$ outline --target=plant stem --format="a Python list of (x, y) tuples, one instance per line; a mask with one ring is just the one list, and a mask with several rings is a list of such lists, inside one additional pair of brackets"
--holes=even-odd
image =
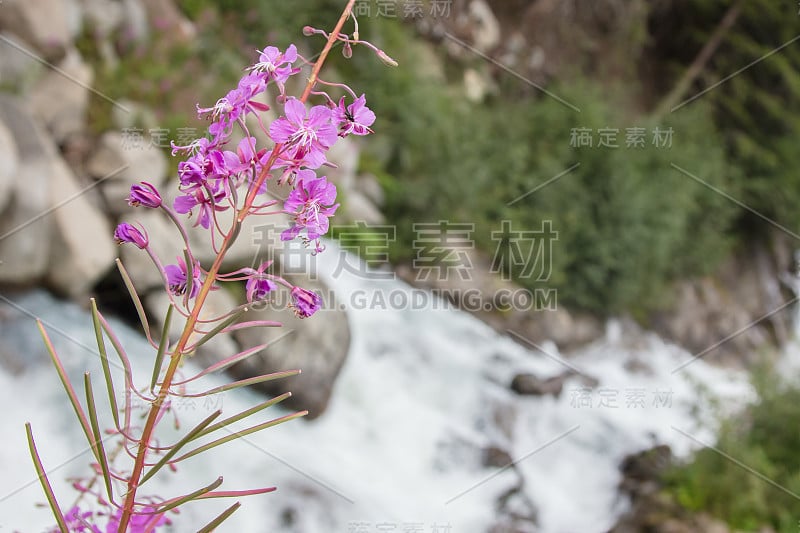
[[(118, 532), (122, 533), (126, 532), (134, 510), (137, 489), (141, 479), (149, 446), (161, 408), (169, 393), (176, 372), (190, 338), (193, 332), (206, 298), (218, 274), (227, 251), (236, 237), (242, 220), (247, 216), (255, 200), (256, 193), (266, 179), (268, 172), (280, 153), (280, 145), (276, 145), (269, 159), (254, 185), (250, 189), (242, 208), (234, 219), (231, 229), (225, 237), (217, 255), (196, 298), (194, 306), (187, 320), (181, 336), (172, 353), (169, 364), (156, 396), (150, 408), (139, 442), (137, 455), (129, 481)], [(315, 63), (309, 79), (300, 100), (305, 103), (315, 84), (322, 65), (351, 13), (356, 0), (348, 0), (340, 18), (330, 35), (318, 59)]]

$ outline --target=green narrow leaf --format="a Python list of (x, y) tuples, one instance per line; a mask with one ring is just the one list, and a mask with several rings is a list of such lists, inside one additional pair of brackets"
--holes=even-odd
[(134, 387), (132, 379), (132, 373), (130, 361), (118, 338), (102, 314), (98, 310), (97, 314), (103, 329), (113, 346), (123, 366), (125, 382), (125, 429), (128, 430), (130, 426), (131, 410), (131, 398)]
[(275, 491), (277, 487), (268, 487), (264, 488), (228, 491), (217, 491), (209, 492), (198, 497), (197, 500), (210, 499), (235, 498), (269, 493)]
[(217, 480), (209, 485), (187, 495), (167, 502), (167, 504), (157, 509), (156, 513), (163, 513), (177, 507), (213, 490), (221, 485), (224, 479), (220, 476)]
[(69, 398), (71, 404), (74, 410), (86, 437), (87, 442), (91, 443), (93, 439), (91, 429), (87, 418), (79, 402), (74, 389), (67, 375), (62, 363), (55, 350), (53, 345), (40, 320), (37, 320), (37, 325), (45, 343), (48, 352)]
[(130, 295), (135, 307), (141, 324), (145, 334), (149, 340), (152, 340), (149, 326), (143, 306), (133, 283), (127, 271), (118, 257), (116, 263), (125, 285)]
[(300, 374), (301, 370), (289, 370), (291, 371), (278, 372), (241, 380), (211, 389), (205, 392), (196, 394), (186, 394), (181, 396), (188, 397), (200, 397), (219, 393), (238, 388), (252, 385), (281, 378), (294, 376)]
[(185, 454), (175, 461), (178, 462), (236, 439), (277, 425), (307, 415), (309, 411), (303, 411), (275, 419), (238, 432), (233, 432), (229, 435), (221, 438), (199, 447)]
[(36, 447), (32, 432), (32, 428), (30, 423), (25, 424), (29, 448), (35, 467), (39, 479), (46, 496), (47, 500), (56, 520), (60, 530), (64, 532), (68, 531), (66, 522), (61, 511), (40, 458)]
[(89, 417), (94, 437), (93, 447), (102, 471), (103, 477), (105, 483), (109, 501), (113, 501), (113, 497), (112, 482), (106, 454), (103, 444), (97, 417), (97, 413), (90, 376), (87, 371), (84, 375), (84, 381)]
[(168, 334), (174, 306), (170, 303), (167, 312), (162, 330), (162, 334), (157, 352), (152, 375), (150, 388), (151, 392), (153, 391), (159, 376), (165, 353), (169, 343), (169, 336)]
[(238, 414), (221, 421), (208, 427), (199, 433), (195, 438), (207, 435), (221, 428), (250, 416), (266, 408), (276, 404), (292, 396), (290, 391), (279, 396), (255, 406)]
[(194, 264), (191, 260), (191, 256), (187, 248), (183, 250), (187, 273), (186, 278), (186, 286), (184, 296), (184, 303), (188, 308), (189, 295), (191, 295), (193, 291), (194, 277)]
[(241, 506), (240, 502), (236, 502), (227, 509), (208, 524), (199, 530), (198, 529), (198, 533), (210, 533), (213, 531), (236, 511)]
[(146, 475), (144, 475), (139, 483), (140, 486), (154, 475), (189, 442), (192, 440), (219, 416), (221, 415), (221, 411), (217, 410), (201, 422), (191, 430), (181, 439), (171, 447), (169, 451), (154, 465), (150, 468)]
[(114, 422), (117, 429), (120, 429), (117, 401), (109, 364), (101, 326), (98, 314), (99, 313), (95, 298), (90, 298), (94, 329), (104, 375), (106, 383), (108, 396)]

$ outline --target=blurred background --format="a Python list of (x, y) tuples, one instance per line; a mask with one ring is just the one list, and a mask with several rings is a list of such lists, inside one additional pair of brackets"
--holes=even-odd
[[(295, 320), (278, 300), (258, 314), (286, 322), (286, 329), (219, 339), (188, 364), (205, 364), (260, 342), (274, 343), (250, 362), (231, 369), (236, 378), (299, 366), (303, 376), (226, 398), (225, 409), (254, 405), (263, 395), (294, 391), (290, 408), (310, 410), (309, 418), (266, 431), (219, 456), (218, 469), (233, 469), (240, 484), (276, 484), (279, 492), (246, 503), (231, 531), (357, 532), (796, 531), (800, 515), (800, 453), (797, 323), (800, 153), (795, 147), (800, 123), (800, 8), (796, 2), (765, 0), (357, 0), (359, 33), (400, 63), (390, 68), (362, 45), (347, 59), (335, 48), (321, 77), (349, 84), (378, 116), (371, 137), (343, 139), (329, 154), (341, 204), (322, 255), (279, 243), (264, 222), (245, 227), (227, 265), (237, 269), (269, 257), (289, 280), (324, 294), (326, 310), (308, 321)], [(130, 184), (143, 180), (174, 190), (179, 159), (170, 154), (170, 140), (182, 145), (204, 133), (194, 105), (209, 107), (230, 90), (263, 47), (295, 45), (309, 61), (325, 42), (320, 36), (302, 37), (302, 26), (331, 29), (346, 2), (337, 0), (2, 0), (0, 15), (0, 376), (15, 411), (1, 419), (8, 443), (0, 456), (13, 472), (0, 484), (0, 526), (10, 530), (42, 530), (49, 523), (29, 465), (21, 423), (34, 419), (61, 478), (78, 475), (87, 462), (31, 318), (46, 317), (74, 375), (95, 364), (86, 302), (93, 296), (118, 322), (146, 368), (150, 355), (114, 260), (119, 255), (130, 271), (156, 328), (166, 307), (159, 276), (135, 250), (115, 247), (111, 235), (118, 221), (142, 221), (164, 262), (181, 253), (180, 238), (158, 215), (133, 211), (125, 202)], [(221, 311), (244, 300), (242, 287), (214, 293), (210, 306)], [(208, 461), (188, 466), (188, 490), (217, 471)], [(174, 409), (190, 420), (220, 406), (195, 404)], [(178, 518), (199, 526), (214, 513), (199, 509)], [(308, 68), (287, 87), (291, 95), (301, 91)]]

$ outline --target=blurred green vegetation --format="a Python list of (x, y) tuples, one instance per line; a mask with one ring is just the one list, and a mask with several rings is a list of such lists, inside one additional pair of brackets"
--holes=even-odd
[[(506, 219), (514, 230), (537, 231), (547, 219), (559, 236), (551, 251), (552, 274), (545, 283), (525, 276), (521, 265), (511, 265), (510, 272), (522, 285), (556, 287), (562, 304), (603, 314), (625, 311), (644, 318), (650, 310), (669, 306), (672, 281), (711, 272), (734, 246), (762, 236), (764, 223), (713, 189), (721, 190), (795, 230), (800, 226), (794, 207), (800, 199), (800, 176), (794, 170), (799, 153), (792, 145), (800, 122), (800, 48), (790, 46), (749, 68), (675, 113), (657, 118), (639, 103), (650, 100), (652, 110), (686, 70), (731, 3), (718, 0), (675, 0), (653, 5), (649, 25), (644, 17), (638, 42), (651, 44), (635, 51), (657, 77), (637, 80), (636, 68), (620, 75), (630, 79), (590, 79), (577, 74), (546, 87), (580, 111), (542, 93), (527, 94), (516, 86), (519, 81), (500, 73), (496, 90), (480, 103), (468, 101), (463, 88), (464, 68), (485, 69), (488, 65), (478, 57), (456, 61), (444, 54), (443, 47), (423, 41), (401, 18), (372, 17), (361, 20), (361, 35), (389, 52), (402, 66), (388, 69), (367, 49), (356, 49), (351, 61), (332, 53), (328, 73), (368, 94), (368, 103), (379, 116), (374, 128), (381, 134), (365, 139), (360, 171), (373, 173), (386, 191), (386, 221), (397, 225), (397, 239), (390, 253), (394, 262), (413, 259), (413, 222), (475, 222), (475, 242), (490, 257), (499, 245), (491, 236)], [(330, 27), (343, 3), (336, 0), (179, 0), (178, 4), (198, 26), (201, 38), (190, 45), (165, 45), (158, 37), (124, 51), (116, 68), (99, 68), (97, 88), (113, 98), (125, 97), (155, 108), (162, 127), (201, 126), (194, 115), (194, 102), (212, 103), (232, 86), (259, 47), (302, 42), (301, 26)], [(793, 37), (794, 25), (787, 23), (787, 7), (760, 0), (745, 3), (739, 19), (687, 97), (719, 81)], [(96, 131), (109, 127), (110, 105), (98, 99), (91, 109)], [(575, 128), (591, 129), (594, 147), (575, 148), (569, 143)], [(617, 129), (617, 148), (598, 147), (600, 127)], [(644, 128), (645, 146), (626, 147), (627, 128)], [(672, 130), (671, 146), (653, 146), (653, 129)], [(87, 36), (81, 51), (99, 62)], [(311, 37), (311, 45), (323, 43), (321, 37)]]
[(755, 373), (754, 384), (759, 396), (758, 401), (736, 415), (724, 420), (714, 449), (702, 448), (690, 462), (677, 466), (665, 475), (666, 491), (675, 497), (680, 504), (691, 511), (706, 511), (725, 521), (733, 528), (744, 531), (758, 531), (767, 524), (782, 533), (793, 533), (797, 532), (800, 486), (800, 430), (800, 386), (786, 384), (785, 377), (777, 375), (774, 371), (761, 370)]
[[(800, 133), (800, 45), (798, 41), (798, 4), (794, 2), (774, 2), (767, 0), (739, 1), (740, 13), (732, 29), (726, 33), (718, 48), (709, 60), (689, 96), (718, 84), (698, 99), (711, 107), (716, 130), (722, 132), (727, 158), (743, 174), (739, 199), (753, 209), (796, 232), (800, 227), (800, 175), (797, 171), (800, 155), (795, 145)], [(673, 84), (683, 73), (734, 3), (728, 0), (673, 0), (666, 20), (653, 20), (652, 62), (661, 66), (660, 84)], [(742, 230), (756, 231), (764, 224), (751, 213), (743, 213)], [(693, 114), (694, 101), (676, 113)], [(663, 14), (656, 10), (654, 18)]]

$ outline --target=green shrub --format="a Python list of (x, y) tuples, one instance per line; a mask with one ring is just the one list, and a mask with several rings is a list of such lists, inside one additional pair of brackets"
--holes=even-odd
[(781, 385), (781, 378), (770, 372), (756, 372), (756, 386), (760, 399), (741, 413), (724, 421), (715, 448), (704, 448), (697, 452), (691, 461), (675, 468), (665, 476), (668, 491), (687, 509), (708, 512), (727, 522), (732, 527), (747, 531), (755, 531), (764, 525), (769, 525), (781, 532), (796, 533), (800, 511), (800, 500), (791, 494), (800, 495), (800, 430), (800, 388), (796, 385)]
[[(548, 219), (560, 234), (552, 252), (552, 275), (546, 285), (559, 289), (560, 302), (603, 313), (629, 309), (651, 309), (668, 303), (668, 284), (675, 279), (707, 272), (727, 253), (730, 243), (728, 230), (737, 208), (707, 185), (735, 194), (739, 179), (734, 169), (726, 164), (722, 145), (702, 105), (691, 114), (677, 115), (658, 125), (616, 114), (606, 95), (592, 87), (566, 86), (552, 90), (582, 109), (579, 114), (547, 96), (531, 101), (512, 101), (499, 97), (482, 106), (468, 104), (454, 91), (401, 71), (390, 78), (392, 85), (369, 93), (393, 144), (385, 169), (395, 180), (389, 187), (387, 216), (398, 225), (398, 246), (393, 257), (400, 261), (414, 257), (412, 223), (442, 219), (475, 223), (478, 245), (492, 255), (497, 245), (491, 238), (492, 231), (500, 230), (500, 220), (511, 220), (513, 229), (536, 230)], [(610, 126), (619, 129), (618, 148), (571, 148), (571, 129), (582, 127), (596, 130)], [(642, 126), (648, 131), (646, 148), (625, 148), (625, 128)], [(654, 127), (674, 129), (672, 148), (654, 148), (650, 139)], [(553, 183), (519, 201), (513, 201), (579, 162), (580, 166)], [(511, 272), (520, 282), (533, 288), (540, 283), (521, 277), (521, 265)], [(695, 175), (698, 181), (674, 169), (673, 163)]]

